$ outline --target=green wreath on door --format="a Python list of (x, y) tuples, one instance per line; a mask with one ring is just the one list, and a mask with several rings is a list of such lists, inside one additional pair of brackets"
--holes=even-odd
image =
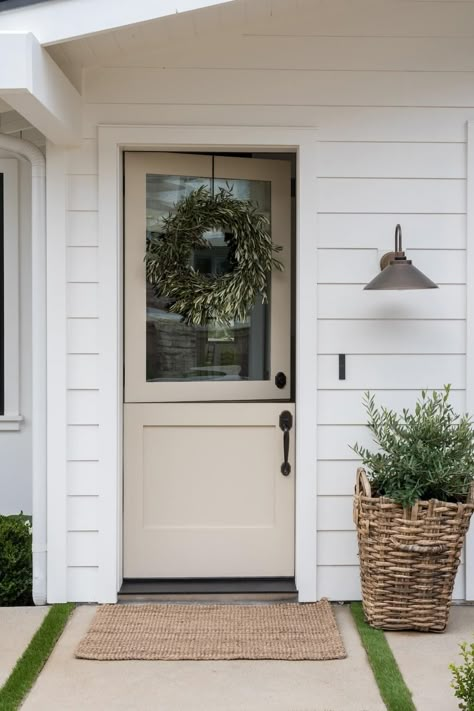
[[(222, 188), (214, 195), (203, 185), (175, 204), (175, 212), (162, 219), (162, 231), (148, 240), (145, 258), (146, 276), (158, 297), (166, 297), (172, 302), (168, 311), (181, 315), (185, 323), (200, 326), (213, 322), (228, 326), (233, 320), (244, 321), (255, 303), (257, 296), (261, 295), (263, 302), (267, 301), (268, 277), (273, 269), (283, 271), (283, 265), (274, 255), (283, 248), (272, 243), (269, 228), (269, 220), (257, 211), (256, 207), (251, 201), (235, 199), (230, 188)], [(212, 247), (203, 235), (214, 228), (226, 232), (229, 249), (228, 262), (231, 270), (221, 275), (206, 275), (194, 269), (190, 262), (193, 250)]]

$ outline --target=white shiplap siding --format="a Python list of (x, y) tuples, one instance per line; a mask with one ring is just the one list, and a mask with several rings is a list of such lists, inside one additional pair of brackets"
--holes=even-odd
[[(364, 426), (365, 415), (362, 405), (363, 390), (372, 389), (380, 403), (398, 410), (414, 405), (420, 388), (439, 388), (448, 381), (454, 386), (453, 403), (461, 412), (465, 408), (464, 370), (466, 299), (465, 219), (466, 205), (465, 146), (461, 144), (361, 143), (330, 142), (322, 145), (320, 169), (319, 194), (320, 225), (329, 220), (333, 239), (321, 234), (318, 256), (319, 352), (320, 360), (318, 401), (319, 433), (318, 561), (320, 594), (347, 599), (346, 590), (358, 590), (357, 549), (351, 514), (354, 474), (357, 462), (349, 445), (357, 442), (370, 446), (372, 439)], [(404, 246), (417, 265), (439, 283), (440, 290), (423, 292), (365, 292), (362, 288), (377, 272), (380, 255), (392, 249), (393, 229), (398, 221), (404, 229)], [(453, 240), (448, 232), (442, 242), (439, 238), (437, 223), (446, 221), (457, 226)], [(346, 353), (347, 380), (337, 382), (338, 353)], [(357, 245), (343, 233), (352, 229), (352, 219), (359, 217)], [(456, 584), (455, 597), (464, 597), (463, 567)], [(384, 223), (371, 230), (366, 218), (384, 218)], [(359, 225), (366, 222), (367, 238)], [(340, 219), (346, 220), (343, 228), (337, 226)], [(443, 343), (442, 333), (449, 339)]]
[[(317, 193), (318, 227), (314, 248), (318, 250), (318, 354), (318, 445), (318, 595), (347, 600), (360, 595), (351, 497), (357, 460), (348, 446), (358, 440), (369, 443), (361, 401), (364, 390), (373, 389), (379, 400), (394, 408), (412, 404), (420, 387), (437, 388), (451, 382), (455, 407), (464, 408), (466, 329), (466, 121), (474, 118), (473, 52), (474, 10), (473, 3), (337, 0), (302, 4), (285, 18), (253, 20), (243, 33), (217, 34), (142, 55), (128, 55), (84, 71), (84, 143), (68, 155), (68, 423), (69, 437), (68, 492), (69, 496), (68, 589), (72, 600), (96, 599), (99, 570), (96, 545), (100, 532), (98, 497), (100, 473), (97, 395), (100, 388), (97, 305), (97, 178), (96, 137), (98, 124), (316, 126), (320, 137)], [(438, 292), (401, 294), (366, 293), (361, 287), (377, 273), (380, 256), (392, 248), (395, 223), (401, 222), (407, 255), (442, 287)], [(347, 354), (347, 380), (338, 381), (338, 353)], [(456, 583), (455, 597), (464, 597), (463, 567)]]
[(67, 474), (68, 478), (67, 588), (70, 599), (81, 601), (96, 600), (98, 596), (98, 548), (100, 524), (98, 511), (99, 501), (98, 495), (100, 470), (99, 456), (98, 397), (99, 392), (98, 313), (97, 295), (98, 281), (97, 263), (98, 239), (97, 212), (97, 174), (96, 141), (83, 141), (82, 148), (68, 151), (67, 170), (68, 210), (66, 219), (67, 237), (66, 263), (67, 287), (66, 291), (68, 362), (67, 420), (68, 452)]

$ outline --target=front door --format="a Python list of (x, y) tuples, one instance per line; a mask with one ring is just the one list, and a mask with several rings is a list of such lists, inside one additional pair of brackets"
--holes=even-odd
[[(291, 377), (291, 230), (290, 165), (288, 161), (189, 154), (126, 152), (125, 157), (125, 270), (124, 507), (124, 578), (153, 578), (292, 577), (294, 573), (294, 423), (289, 435), (289, 475), (282, 474), (284, 447), (281, 413), (287, 411), (294, 417)], [(170, 300), (157, 297), (145, 278), (144, 255), (148, 237), (159, 232), (162, 218), (170, 213), (179, 200), (201, 186), (216, 192), (220, 187), (231, 189), (234, 197), (251, 201), (270, 219), (272, 240), (283, 248), (278, 256), (285, 269), (271, 273), (268, 304), (258, 299), (245, 321), (191, 326), (169, 311)], [(230, 268), (226, 259), (228, 243), (224, 234), (216, 231), (205, 234), (211, 246), (193, 255), (194, 268), (213, 276)]]

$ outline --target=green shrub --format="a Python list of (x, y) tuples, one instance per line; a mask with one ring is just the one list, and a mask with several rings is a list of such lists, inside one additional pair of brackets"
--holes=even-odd
[(460, 655), (465, 663), (458, 666), (453, 664), (448, 665), (453, 675), (453, 680), (451, 685), (454, 690), (456, 698), (460, 699), (459, 708), (463, 711), (474, 711), (474, 643), (469, 645), (465, 642), (460, 644)]
[(384, 407), (377, 408), (374, 397), (366, 392), (364, 401), (368, 419), (368, 425), (379, 451), (372, 452), (357, 444), (352, 449), (361, 457), (375, 496), (386, 496), (405, 506), (412, 506), (417, 499), (426, 500), (431, 498), (454, 502), (465, 502), (470, 485), (474, 478), (474, 430), (470, 416), (455, 414), (449, 402), (450, 386), (445, 386), (443, 393), (433, 392), (430, 396), (423, 390), (413, 412), (405, 409), (399, 414)]
[(9, 516), (0, 516), (0, 606), (28, 605), (32, 603), (32, 546), (31, 525), (28, 517), (21, 514)]

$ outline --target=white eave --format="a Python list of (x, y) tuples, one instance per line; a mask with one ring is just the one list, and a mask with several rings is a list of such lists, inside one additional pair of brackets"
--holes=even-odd
[(120, 3), (115, 0), (50, 0), (45, 2), (24, 7), (0, 11), (0, 32), (33, 33), (41, 45), (45, 46), (60, 43), (106, 31), (195, 10), (226, 4), (233, 0), (124, 0)]
[(80, 136), (81, 108), (81, 96), (32, 33), (8, 33), (0, 32), (0, 97), (25, 118), (48, 139), (55, 143), (66, 145), (76, 144)]

